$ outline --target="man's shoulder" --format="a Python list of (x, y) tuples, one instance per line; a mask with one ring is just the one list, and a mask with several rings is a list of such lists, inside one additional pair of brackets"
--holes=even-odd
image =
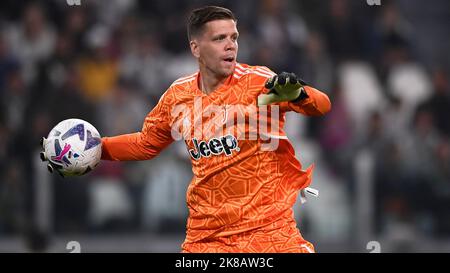
[(249, 86), (253, 86), (259, 88), (265, 84), (268, 79), (276, 75), (272, 70), (265, 66), (247, 65), (248, 64), (237, 63), (235, 69), (234, 77), (240, 82), (245, 81)]
[(177, 79), (170, 85), (169, 89), (174, 88), (180, 87), (184, 87), (188, 86), (194, 82), (198, 74), (198, 72), (196, 72), (194, 73), (189, 75), (183, 76)]
[(175, 80), (164, 93), (161, 97), (159, 101), (164, 101), (165, 103), (172, 104), (176, 102), (176, 101), (184, 96), (182, 95), (187, 93), (188, 92), (183, 92), (189, 90), (191, 86), (194, 82), (195, 81), (198, 74), (198, 72), (185, 76), (183, 76)]
[(242, 63), (236, 63), (235, 72), (236, 75), (239, 79), (244, 77), (249, 76), (253, 79), (261, 79), (261, 78), (265, 80), (272, 77), (272, 76), (277, 75), (271, 70), (266, 66), (254, 65), (250, 65)]

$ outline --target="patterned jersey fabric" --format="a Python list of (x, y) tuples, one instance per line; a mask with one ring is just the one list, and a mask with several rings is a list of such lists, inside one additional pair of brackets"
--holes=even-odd
[[(144, 160), (153, 158), (163, 149), (176, 139), (182, 139), (191, 158), (193, 177), (187, 191), (186, 199), (189, 210), (186, 237), (183, 247), (184, 252), (216, 252), (220, 251), (233, 252), (312, 252), (314, 247), (302, 238), (296, 227), (292, 208), (300, 191), (311, 183), (313, 165), (304, 171), (295, 156), (294, 150), (283, 129), (286, 111), (294, 111), (305, 115), (318, 116), (328, 112), (331, 106), (329, 99), (325, 94), (309, 86), (304, 88), (309, 97), (298, 102), (284, 102), (266, 107), (256, 107), (258, 95), (269, 92), (264, 86), (265, 82), (275, 74), (266, 67), (245, 65), (238, 63), (233, 74), (214, 92), (205, 95), (199, 88), (200, 73), (196, 73), (176, 80), (167, 90), (153, 110), (147, 115), (141, 132), (102, 139), (103, 150), (102, 159), (113, 160)], [(265, 239), (261, 234), (267, 234)]]

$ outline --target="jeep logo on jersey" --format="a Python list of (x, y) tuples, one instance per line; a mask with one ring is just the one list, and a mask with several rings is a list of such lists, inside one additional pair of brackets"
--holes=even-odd
[(231, 155), (233, 150), (239, 151), (238, 142), (236, 138), (232, 135), (228, 135), (220, 138), (213, 138), (208, 141), (202, 141), (198, 142), (197, 138), (193, 138), (192, 140), (194, 144), (194, 149), (190, 149), (189, 152), (193, 159), (198, 160), (202, 157), (208, 157), (212, 154), (215, 155), (219, 155), (223, 153), (227, 156)]

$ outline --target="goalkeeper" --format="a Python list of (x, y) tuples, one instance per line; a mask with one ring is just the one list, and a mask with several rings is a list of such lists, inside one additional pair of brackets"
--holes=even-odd
[[(177, 79), (164, 93), (156, 106), (147, 114), (141, 132), (102, 138), (102, 160), (147, 160), (156, 156), (166, 147), (174, 141), (173, 132), (181, 130), (192, 164), (193, 178), (187, 190), (186, 199), (189, 212), (186, 228), (186, 238), (181, 248), (185, 252), (314, 252), (314, 246), (302, 237), (295, 220), (293, 210), (299, 192), (308, 188), (311, 182), (313, 166), (303, 170), (301, 163), (295, 158), (294, 150), (283, 129), (285, 112), (292, 111), (310, 116), (320, 116), (329, 111), (331, 104), (327, 95), (305, 83), (292, 73), (281, 73), (277, 75), (266, 67), (237, 63), (239, 33), (236, 26), (236, 19), (231, 11), (221, 7), (207, 6), (192, 11), (187, 26), (190, 49), (199, 66), (199, 72)], [(268, 134), (269, 138), (279, 141), (274, 150), (261, 149), (268, 139), (243, 139), (237, 127), (229, 133), (209, 138), (203, 125), (212, 120), (224, 126), (236, 117), (226, 109), (237, 105), (250, 106), (261, 108), (280, 109), (276, 122), (272, 114), (270, 124), (279, 123), (279, 130)], [(188, 115), (180, 115), (179, 109), (187, 109)], [(246, 119), (244, 136), (250, 127)], [(216, 109), (219, 115), (211, 115), (211, 109)]]

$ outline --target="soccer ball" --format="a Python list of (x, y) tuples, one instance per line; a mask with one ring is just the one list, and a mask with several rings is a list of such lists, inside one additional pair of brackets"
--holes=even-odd
[(47, 138), (43, 138), (42, 143), (44, 150), (41, 154), (41, 160), (49, 160), (48, 168), (51, 173), (55, 170), (64, 177), (69, 176), (78, 176), (83, 175), (91, 171), (99, 164), (101, 157), (101, 136), (95, 127), (86, 121), (79, 119), (66, 119), (57, 124), (50, 132)]

